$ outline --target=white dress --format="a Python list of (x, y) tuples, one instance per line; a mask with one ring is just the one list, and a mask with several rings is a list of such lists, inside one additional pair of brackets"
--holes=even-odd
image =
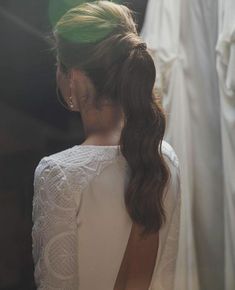
[[(121, 153), (118, 146), (77, 145), (55, 154), (42, 158), (36, 169), (34, 178), (33, 219), (32, 239), (33, 243), (33, 256), (35, 267), (34, 273), (37, 289), (44, 290), (112, 290), (120, 267), (127, 244), (132, 224), (131, 220), (125, 208), (124, 197), (124, 191), (128, 181), (129, 168), (125, 159)], [(162, 142), (162, 151), (171, 172), (171, 180), (165, 195), (164, 204), (167, 218), (166, 222), (159, 232), (159, 247), (154, 272), (149, 290), (173, 290), (179, 235), (180, 206), (181, 202), (180, 191), (180, 176), (178, 160), (172, 147), (168, 143)]]
[(225, 283), (224, 290), (235, 290), (235, 228), (234, 224), (235, 218), (235, 141), (235, 0), (219, 0), (219, 9), (218, 14), (219, 18), (218, 33), (219, 33), (216, 47), (217, 59), (216, 65), (219, 79), (221, 113), (220, 111), (221, 121), (221, 128), (223, 167), (224, 177), (223, 205), (224, 205), (224, 256), (225, 263), (224, 267), (225, 271)]
[[(235, 131), (234, 98), (225, 98), (225, 102), (220, 101), (216, 68), (216, 55), (215, 48), (218, 32), (218, 0), (148, 0), (145, 22), (141, 33), (144, 40), (152, 51), (158, 73), (156, 85), (162, 89), (162, 101), (164, 110), (167, 117), (167, 125), (165, 138), (174, 148), (180, 161), (182, 202), (181, 207), (182, 216), (180, 230), (179, 256), (176, 276), (178, 280), (174, 290), (224, 290), (224, 224), (223, 201), (224, 197), (221, 140), (221, 131), (220, 116), (225, 114), (226, 137), (228, 146), (223, 146), (226, 156), (225, 175), (229, 185), (229, 210), (226, 206), (225, 214), (229, 212), (230, 232), (235, 229), (233, 225), (235, 218), (232, 207), (232, 195), (234, 199), (234, 178), (235, 142)], [(224, 16), (226, 24), (222, 24), (224, 31), (228, 21), (230, 24), (229, 34), (223, 34), (223, 40), (228, 41), (233, 38), (230, 32), (235, 29), (235, 0), (219, 0), (223, 5), (228, 7)], [(235, 78), (235, 58), (231, 58), (230, 65), (231, 70), (229, 81), (232, 86), (231, 77)], [(235, 277), (235, 262), (230, 268), (231, 276)], [(222, 103), (226, 105), (227, 112), (220, 112)], [(235, 241), (234, 246), (229, 248), (228, 256), (232, 258), (232, 248), (235, 249)]]

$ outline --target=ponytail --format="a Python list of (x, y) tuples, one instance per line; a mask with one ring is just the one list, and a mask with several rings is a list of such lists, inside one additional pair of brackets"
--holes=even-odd
[(78, 68), (90, 78), (95, 88), (94, 105), (98, 107), (103, 99), (108, 99), (115, 104), (121, 105), (125, 117), (124, 124), (120, 139), (120, 148), (123, 155), (129, 164), (130, 172), (130, 177), (125, 196), (125, 202), (128, 213), (134, 222), (144, 227), (144, 233), (159, 231), (165, 219), (165, 215), (163, 207), (163, 198), (164, 190), (168, 180), (169, 173), (161, 152), (161, 145), (165, 129), (165, 118), (163, 112), (157, 104), (153, 91), (156, 73), (152, 58), (137, 34), (136, 27), (131, 12), (127, 7), (107, 1), (98, 1), (90, 3), (84, 3), (70, 10), (60, 19), (55, 28), (55, 33), (58, 57), (67, 69)]
[(144, 227), (144, 233), (154, 232), (159, 231), (165, 219), (165, 215), (162, 202), (164, 190), (169, 177), (169, 173), (161, 152), (161, 145), (165, 129), (165, 118), (163, 112), (157, 104), (153, 91), (156, 73), (155, 67), (152, 58), (146, 49), (146, 45), (139, 43), (131, 52), (129, 56), (123, 64), (119, 79), (118, 85), (119, 89), (118, 93), (121, 105), (123, 109), (125, 117), (125, 121), (120, 140), (120, 148), (123, 155), (127, 161), (130, 168), (130, 180), (125, 195), (125, 202), (128, 213), (134, 222)]

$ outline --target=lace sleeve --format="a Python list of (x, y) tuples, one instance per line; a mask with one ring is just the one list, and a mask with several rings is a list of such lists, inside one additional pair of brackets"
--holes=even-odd
[(73, 195), (63, 171), (59, 166), (47, 157), (44, 157), (39, 163), (35, 171), (34, 178), (34, 192), (32, 218), (33, 222), (32, 235), (32, 251), (35, 268), (34, 272), (34, 276), (37, 289), (44, 290), (73, 290), (78, 289), (78, 279), (77, 275), (78, 271), (77, 250), (77, 227), (76, 220), (77, 208)]

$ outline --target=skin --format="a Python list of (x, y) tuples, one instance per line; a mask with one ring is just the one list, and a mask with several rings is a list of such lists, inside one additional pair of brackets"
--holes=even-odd
[(148, 234), (146, 237), (142, 237), (141, 234), (143, 228), (137, 224), (133, 224), (128, 242), (119, 270), (114, 286), (114, 290), (148, 290), (151, 282), (157, 256), (159, 240), (159, 237), (158, 233)]
[(72, 111), (80, 111), (84, 128), (86, 139), (81, 145), (118, 145), (123, 124), (123, 119), (124, 121), (122, 110), (108, 101), (102, 103), (101, 109), (99, 110), (93, 106), (89, 100), (90, 99), (91, 101), (95, 94), (95, 90), (91, 82), (86, 75), (77, 69), (71, 69), (66, 75), (61, 71), (59, 65), (57, 68), (57, 83), (66, 102), (69, 106), (69, 97), (71, 96), (74, 107)]
[[(124, 119), (122, 110), (116, 106), (109, 102), (103, 102), (100, 110), (96, 109), (89, 100), (92, 100), (95, 94), (95, 90), (91, 82), (87, 77), (87, 76), (77, 69), (72, 69), (65, 75), (57, 66), (57, 83), (66, 102), (69, 106), (69, 99), (71, 95), (74, 107), (72, 111), (80, 111), (84, 128), (86, 139), (81, 145), (115, 145), (119, 144), (120, 135), (123, 127)], [(113, 290), (149, 290), (158, 250), (159, 238), (159, 233), (150, 234), (143, 238), (142, 238), (140, 234), (144, 228), (136, 224), (133, 224), (130, 237), (120, 266)]]

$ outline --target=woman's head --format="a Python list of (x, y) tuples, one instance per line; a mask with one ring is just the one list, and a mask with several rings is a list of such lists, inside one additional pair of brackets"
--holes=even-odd
[(88, 104), (97, 107), (105, 100), (121, 107), (124, 113), (125, 120), (120, 140), (120, 148), (129, 165), (131, 171), (129, 184), (125, 194), (126, 207), (133, 221), (144, 226), (146, 232), (159, 230), (164, 219), (164, 212), (162, 204), (163, 193), (168, 179), (168, 170), (161, 153), (161, 143), (165, 128), (165, 119), (161, 110), (158, 106), (153, 91), (156, 71), (153, 61), (145, 45), (137, 34), (136, 25), (128, 8), (108, 1), (97, 1), (90, 3), (85, 3), (68, 11), (56, 24), (54, 32), (56, 43), (58, 61), (57, 80), (65, 99), (69, 89), (73, 88), (79, 98), (79, 105), (84, 107)]
[[(55, 27), (54, 33), (56, 40), (59, 76), (62, 74), (62, 84), (65, 76), (71, 81), (71, 71), (77, 69), (76, 71), (88, 77), (86, 81), (91, 81), (95, 89), (95, 96), (92, 96), (95, 105), (104, 98), (108, 99), (116, 103), (119, 102), (116, 85), (125, 61), (134, 54), (138, 58), (138, 50), (144, 49), (141, 39), (137, 34), (135, 21), (134, 23), (130, 10), (127, 7), (107, 1), (98, 1), (91, 3), (85, 3), (70, 10), (60, 19)], [(155, 75), (153, 75), (150, 81), (154, 82)]]

